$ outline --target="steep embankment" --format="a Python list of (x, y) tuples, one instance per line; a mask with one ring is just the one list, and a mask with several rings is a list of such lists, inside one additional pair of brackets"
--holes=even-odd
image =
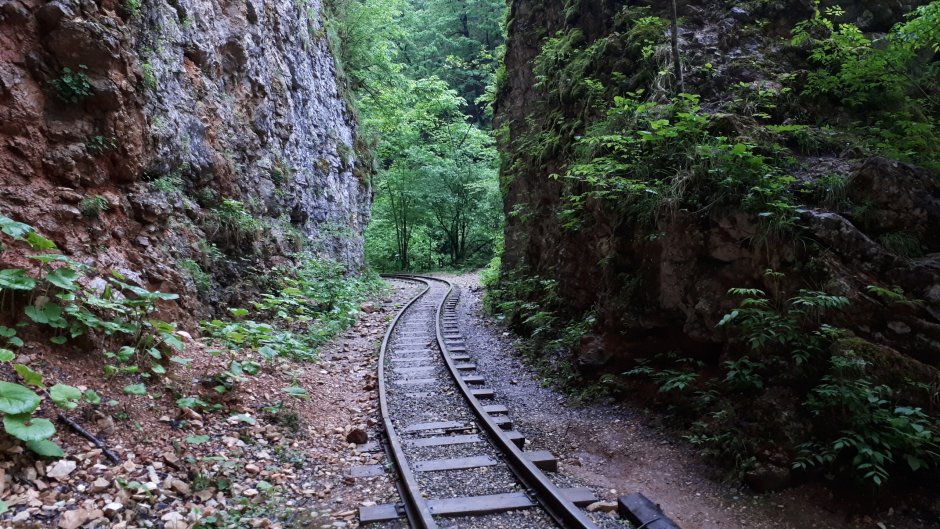
[[(890, 432), (891, 404), (919, 407), (910, 434), (929, 426), (940, 377), (940, 243), (935, 228), (940, 220), (940, 190), (934, 128), (937, 113), (936, 6), (919, 21), (884, 35), (922, 2), (850, 2), (840, 10), (815, 11), (808, 2), (680, 2), (678, 48), (683, 77), (676, 76), (670, 40), (671, 6), (661, 3), (574, 1), (552, 5), (529, 0), (512, 1), (505, 70), (499, 89), (496, 117), (503, 155), (502, 176), (507, 219), (503, 276), (495, 297), (517, 322), (546, 335), (562, 321), (584, 322), (571, 330), (590, 332), (571, 344), (580, 365), (619, 373), (632, 367), (631, 380), (650, 380), (649, 397), (666, 403), (696, 429), (701, 446), (750, 472), (750, 482), (767, 489), (788, 482), (791, 468), (833, 467), (864, 481), (880, 483), (890, 469), (921, 470), (923, 461), (937, 462), (927, 442), (869, 437), (848, 447), (834, 443), (843, 432)], [(867, 473), (850, 454), (868, 449), (895, 459)], [(870, 398), (886, 399), (863, 413), (851, 407)], [(843, 329), (841, 339), (823, 321)], [(919, 461), (902, 463), (905, 450)]]
[(180, 301), (186, 312), (199, 312), (204, 302), (243, 302), (246, 284), (255, 281), (249, 268), (298, 250), (302, 239), (310, 239), (321, 253), (358, 268), (362, 260), (361, 233), (369, 215), (370, 191), (367, 172), (356, 158), (354, 120), (339, 90), (334, 62), (328, 49), (318, 1), (220, 2), (196, 0), (98, 2), (18, 0), (4, 3), (0, 12), (0, 212), (37, 228), (69, 255), (100, 270), (116, 269), (145, 287), (190, 294)]

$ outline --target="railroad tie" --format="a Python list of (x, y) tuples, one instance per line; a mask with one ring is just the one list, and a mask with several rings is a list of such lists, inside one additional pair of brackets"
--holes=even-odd
[(495, 398), (495, 394), (494, 390), (487, 388), (480, 389), (471, 389), (471, 394), (478, 399), (483, 400), (491, 399)]
[(463, 470), (499, 465), (499, 461), (488, 455), (482, 455), (480, 456), (475, 456), (455, 458), (448, 458), (419, 461), (413, 463), (413, 469), (417, 472), (425, 472)]
[[(433, 506), (432, 513), (437, 515), (444, 516), (483, 514), (492, 514), (514, 509), (531, 507), (535, 504), (523, 493), (504, 493), (504, 494), (470, 497), (462, 497), (445, 500), (429, 500), (429, 506)], [(403, 508), (398, 504), (380, 504), (360, 508), (360, 522), (365, 523), (394, 521), (404, 516)], [(561, 488), (561, 494), (577, 506), (584, 507), (599, 500), (596, 494), (588, 487)], [(464, 503), (467, 507), (462, 509), (453, 508), (454, 504)]]

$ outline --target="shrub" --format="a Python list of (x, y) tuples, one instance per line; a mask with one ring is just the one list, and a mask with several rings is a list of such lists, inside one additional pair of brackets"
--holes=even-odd
[(178, 262), (179, 267), (187, 273), (200, 294), (205, 294), (211, 291), (212, 285), (210, 274), (207, 274), (197, 262), (191, 259), (184, 259)]
[(78, 70), (74, 71), (67, 67), (63, 68), (59, 77), (50, 81), (57, 97), (63, 102), (75, 104), (79, 103), (92, 94), (92, 88), (88, 77), (86, 74), (87, 67), (84, 65), (79, 65)]
[(149, 61), (141, 66), (143, 77), (144, 86), (149, 89), (155, 91), (158, 86), (158, 82), (155, 69), (153, 65)]
[(141, 10), (142, 4), (142, 0), (124, 0), (123, 4), (125, 8), (132, 17), (139, 16)]
[(813, 390), (806, 401), (806, 405), (822, 425), (817, 430), (824, 434), (800, 446), (800, 454), (793, 467), (799, 469), (821, 467), (865, 485), (882, 486), (894, 472), (903, 469), (914, 472), (940, 467), (939, 424), (919, 408), (893, 405), (890, 401), (892, 390), (884, 385), (875, 386), (866, 375), (867, 361), (853, 355), (831, 357), (831, 370)]
[(108, 151), (117, 147), (116, 139), (112, 136), (95, 135), (86, 141), (86, 147), (88, 151), (95, 154), (99, 154)]
[(212, 231), (212, 235), (220, 237), (227, 245), (238, 247), (249, 245), (257, 240), (263, 224), (248, 212), (240, 201), (225, 199), (222, 203), (211, 210), (208, 221)]
[(106, 198), (100, 195), (94, 195), (92, 196), (86, 196), (79, 204), (79, 208), (83, 216), (90, 219), (94, 219), (99, 218), (100, 214), (109, 210), (110, 206)]
[[(262, 294), (259, 300), (252, 303), (253, 310), (239, 308), (230, 310), (234, 320), (215, 320), (202, 323), (202, 328), (210, 335), (237, 349), (246, 348), (253, 349), (266, 359), (282, 356), (305, 360), (317, 359), (316, 348), (353, 323), (359, 314), (359, 305), (364, 298), (382, 291), (384, 282), (375, 275), (351, 276), (345, 265), (328, 259), (320, 259), (310, 254), (302, 253), (295, 256), (298, 266), (289, 270), (272, 269), (272, 276), (279, 278), (277, 287), (273, 292)], [(264, 322), (248, 319), (249, 315)]]
[(182, 192), (183, 187), (183, 182), (182, 178), (178, 173), (174, 172), (160, 177), (152, 181), (150, 184), (153, 188), (161, 192), (170, 194)]

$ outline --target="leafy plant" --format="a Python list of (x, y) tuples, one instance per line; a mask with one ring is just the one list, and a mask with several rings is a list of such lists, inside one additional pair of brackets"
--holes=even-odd
[(859, 482), (881, 487), (900, 466), (911, 472), (925, 471), (940, 466), (939, 423), (918, 408), (892, 405), (889, 399), (892, 392), (887, 386), (876, 386), (864, 375), (869, 364), (859, 357), (848, 355), (831, 357), (832, 369), (812, 391), (806, 402), (807, 407), (825, 426), (825, 431), (832, 432), (826, 438), (813, 440), (801, 445), (799, 458), (794, 462), (794, 468), (805, 470), (816, 467), (827, 468)]
[(68, 103), (77, 104), (92, 94), (92, 87), (89, 79), (86, 73), (87, 67), (82, 64), (74, 71), (70, 68), (64, 67), (61, 72), (60, 76), (50, 82), (57, 97), (62, 101)]
[(203, 270), (201, 266), (195, 261), (191, 259), (183, 259), (178, 262), (178, 265), (187, 273), (200, 294), (206, 294), (211, 290), (212, 286), (211, 276)]
[(141, 8), (142, 4), (142, 0), (122, 0), (124, 6), (127, 11), (132, 17), (136, 17), (140, 15)]
[(94, 135), (86, 141), (86, 147), (89, 152), (96, 154), (100, 154), (113, 149), (117, 147), (116, 139), (112, 136)]
[[(158, 88), (158, 81), (155, 68), (149, 61), (141, 65), (141, 70), (142, 70), (144, 86), (148, 89), (154, 91)], [(140, 1), (138, 0), (130, 0), (133, 1)]]
[[(111, 375), (121, 373), (136, 374), (146, 379), (151, 374), (141, 369), (141, 358), (149, 359), (149, 371), (158, 374), (165, 373), (164, 360), (180, 363), (184, 361), (174, 354), (184, 351), (183, 343), (176, 334), (175, 325), (152, 318), (158, 303), (178, 299), (176, 294), (151, 291), (129, 283), (126, 277), (115, 272), (103, 278), (104, 287), (100, 290), (83, 287), (86, 275), (95, 270), (58, 253), (38, 253), (27, 256), (38, 264), (38, 273), (30, 274), (20, 269), (0, 270), (0, 295), (18, 292), (30, 294), (29, 302), (21, 307), (11, 301), (7, 307), (12, 317), (24, 316), (32, 324), (48, 327), (52, 332), (45, 333), (52, 343), (59, 345), (85, 334), (96, 334), (100, 343), (115, 345), (116, 351), (106, 351), (103, 356), (111, 361), (105, 365), (105, 373)], [(30, 226), (0, 216), (0, 229), (16, 243), (24, 243), (34, 250), (45, 252), (57, 250), (55, 245), (35, 232)], [(18, 347), (24, 345), (14, 329), (2, 326), (0, 333), (7, 346)], [(29, 383), (41, 384), (41, 378), (24, 366), (18, 366), (14, 369)], [(0, 357), (9, 359), (8, 349), (4, 349)], [(56, 400), (65, 402), (57, 397), (63, 394), (58, 390)]]
[[(252, 349), (267, 360), (282, 356), (305, 360), (314, 360), (317, 356), (316, 348), (353, 323), (358, 316), (359, 305), (365, 297), (380, 292), (384, 284), (376, 276), (350, 277), (346, 266), (335, 261), (317, 258), (310, 254), (303, 253), (295, 256), (298, 266), (291, 269), (272, 269), (273, 275), (281, 278), (276, 291), (262, 294), (253, 304), (253, 310), (238, 308), (228, 309), (234, 320), (214, 320), (201, 323), (204, 332), (237, 350)], [(246, 318), (253, 315), (264, 323)]]
[(878, 242), (888, 251), (900, 257), (907, 258), (915, 258), (923, 255), (923, 250), (919, 240), (911, 234), (906, 232), (890, 232), (882, 235), (878, 237)]
[[(41, 375), (22, 364), (14, 364), (14, 369), (23, 380), (24, 384), (0, 381), (0, 411), (3, 415), (3, 424), (5, 433), (23, 442), (28, 449), (41, 456), (48, 457), (60, 457), (64, 455), (60, 447), (50, 439), (55, 433), (55, 428), (52, 422), (47, 419), (36, 416), (43, 398), (28, 386), (36, 387), (58, 407), (66, 410), (76, 408), (83, 396), (82, 392), (75, 387), (62, 384), (56, 384), (50, 388), (45, 388)], [(4, 355), (0, 360), (0, 364), (12, 361), (16, 357), (12, 355)]]
[(915, 161), (936, 169), (940, 163), (938, 159), (936, 111), (940, 102), (933, 91), (940, 65), (935, 55), (923, 50), (936, 50), (939, 40), (935, 29), (940, 19), (940, 6), (932, 2), (918, 8), (903, 22), (899, 23), (881, 40), (873, 40), (852, 23), (835, 22), (843, 12), (837, 8), (830, 8), (823, 14), (817, 11), (814, 17), (795, 26), (792, 40), (795, 45), (808, 47), (810, 60), (819, 68), (809, 73), (804, 94), (811, 96), (826, 96), (862, 114), (866, 122), (858, 131), (864, 133), (878, 149), (893, 157)]
[(174, 193), (180, 193), (183, 188), (183, 181), (179, 173), (174, 172), (157, 178), (150, 182), (151, 186), (158, 191), (169, 194)]
[(235, 200), (225, 199), (216, 207), (211, 210), (208, 220), (208, 224), (213, 236), (217, 236), (227, 244), (237, 247), (249, 245), (257, 239), (261, 231), (262, 223), (248, 212), (242, 203)]
[(79, 204), (79, 208), (83, 216), (92, 219), (98, 218), (102, 213), (107, 212), (110, 206), (106, 198), (101, 195), (95, 195), (91, 196), (86, 196)]

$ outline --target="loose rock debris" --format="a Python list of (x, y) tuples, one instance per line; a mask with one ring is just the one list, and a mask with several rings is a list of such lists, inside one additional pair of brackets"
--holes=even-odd
[[(335, 528), (358, 527), (356, 506), (368, 501), (395, 501), (394, 475), (350, 479), (347, 472), (352, 466), (385, 464), (383, 453), (359, 453), (358, 445), (377, 437), (378, 416), (375, 383), (376, 351), (386, 329), (388, 315), (410, 294), (411, 285), (399, 284), (387, 300), (364, 305), (359, 322), (321, 350), (321, 360), (316, 363), (282, 362), (267, 368), (235, 389), (235, 399), (223, 413), (175, 409), (172, 398), (154, 399), (117, 420), (103, 408), (83, 422), (87, 428), (104, 438), (123, 463), (113, 466), (102, 450), (78, 435), (63, 433), (60, 438), (68, 456), (60, 460), (41, 460), (9, 440), (0, 440), (0, 498), (9, 509), (0, 516), (1, 528), (151, 528), (177, 529), (227, 527), (262, 527), (272, 529), (288, 527)], [(295, 399), (279, 391), (290, 384), (306, 389), (309, 399)]]

